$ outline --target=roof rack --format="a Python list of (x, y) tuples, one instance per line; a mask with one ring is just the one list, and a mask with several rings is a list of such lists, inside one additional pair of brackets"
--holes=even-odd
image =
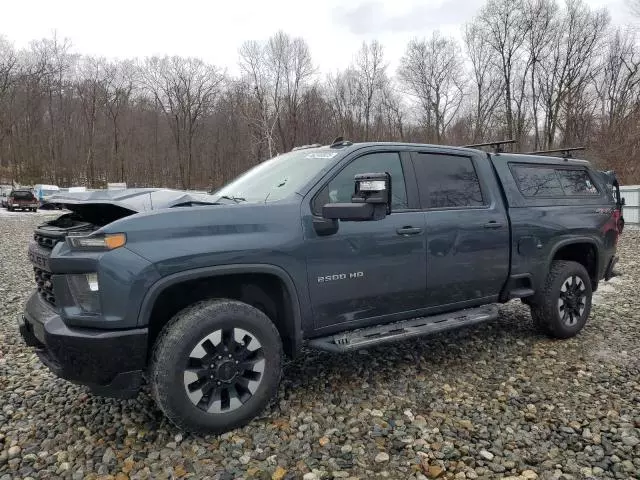
[(313, 143), (315, 144), (303, 145), (292, 148), (291, 152), (292, 151), (302, 150), (305, 149), (321, 147), (322, 145), (318, 143)]
[(337, 136), (333, 141), (330, 146), (330, 148), (333, 148), (345, 146), (349, 146), (353, 144), (351, 141), (346, 140), (341, 136)]
[(554, 149), (529, 152), (522, 153), (528, 155), (539, 155), (553, 153), (562, 153), (562, 158), (573, 158), (572, 153), (570, 152), (585, 150), (587, 147), (570, 147), (566, 148)]
[(506, 144), (512, 144), (517, 142), (514, 140), (510, 139), (508, 140), (495, 141), (489, 142), (476, 144), (466, 145), (462, 146), (465, 148), (475, 148), (488, 146), (493, 147), (495, 153), (500, 153), (504, 152), (503, 148), (502, 146)]

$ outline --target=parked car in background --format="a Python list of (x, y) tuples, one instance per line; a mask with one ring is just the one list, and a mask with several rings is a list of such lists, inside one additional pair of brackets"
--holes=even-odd
[(6, 208), (7, 204), (8, 197), (13, 187), (9, 185), (0, 185), (0, 205), (2, 208)]
[(39, 206), (37, 198), (31, 190), (27, 189), (15, 189), (8, 195), (6, 205), (7, 210), (12, 211), (19, 209), (22, 210), (29, 210), (35, 212)]
[(39, 206), (41, 206), (49, 201), (50, 197), (54, 194), (59, 192), (60, 190), (59, 186), (53, 185), (38, 184), (34, 186), (33, 191), (39, 203)]

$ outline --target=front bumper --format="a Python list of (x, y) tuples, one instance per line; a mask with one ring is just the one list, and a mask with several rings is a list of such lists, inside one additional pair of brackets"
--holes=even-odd
[(23, 314), (18, 317), (19, 330), (23, 339), (28, 346), (34, 347), (40, 359), (56, 376), (78, 384), (87, 385), (95, 393), (99, 395), (122, 398), (130, 398), (136, 395), (142, 383), (143, 373), (146, 366), (148, 329), (143, 328), (124, 330), (105, 330), (68, 327), (54, 309), (42, 299), (36, 291), (27, 300)]
[(8, 205), (12, 208), (24, 209), (27, 208), (35, 208), (39, 207), (39, 203), (14, 203), (10, 205)]

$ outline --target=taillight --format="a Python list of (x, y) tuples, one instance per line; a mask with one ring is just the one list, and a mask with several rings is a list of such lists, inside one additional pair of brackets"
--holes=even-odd
[(618, 238), (622, 232), (624, 226), (624, 222), (620, 209), (617, 208), (613, 210), (612, 215), (612, 223), (614, 224), (615, 228), (613, 229), (616, 235), (616, 244), (618, 239)]
[(616, 209), (614, 214), (614, 218), (616, 219), (618, 234), (621, 234), (624, 228), (624, 219), (622, 213), (620, 209)]

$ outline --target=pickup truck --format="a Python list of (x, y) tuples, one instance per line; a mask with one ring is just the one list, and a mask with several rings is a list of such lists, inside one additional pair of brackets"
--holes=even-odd
[(221, 433), (247, 423), (265, 407), (278, 389), (283, 356), (295, 357), (306, 347), (341, 353), (494, 320), (500, 303), (519, 299), (530, 307), (533, 321), (549, 336), (560, 339), (577, 336), (589, 318), (593, 291), (612, 276), (621, 229), (622, 204), (614, 175), (593, 169), (588, 161), (552, 156), (484, 152), (480, 149), (400, 143), (353, 143), (340, 139), (330, 145), (300, 147), (261, 163), (211, 195), (198, 196), (169, 190), (150, 189), (92, 192), (51, 198), (72, 212), (37, 227), (29, 249), (37, 286), (17, 320), (25, 343), (36, 348), (40, 359), (60, 378), (87, 385), (95, 394), (131, 398), (146, 381), (160, 409), (176, 426), (192, 432)]
[(21, 210), (37, 211), (39, 204), (37, 199), (31, 190), (27, 189), (14, 189), (9, 194), (6, 201), (6, 207), (8, 211)]

